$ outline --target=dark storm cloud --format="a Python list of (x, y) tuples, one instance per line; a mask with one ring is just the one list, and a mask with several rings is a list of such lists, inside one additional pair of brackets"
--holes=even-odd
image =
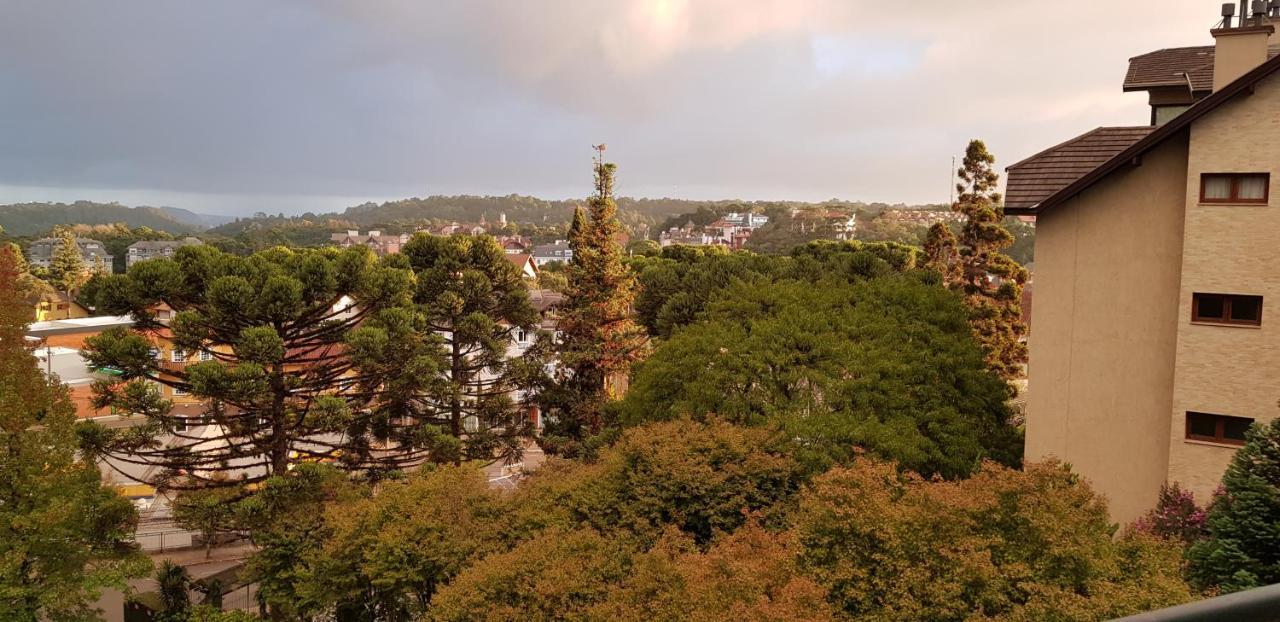
[(324, 204), (440, 192), (529, 193), (555, 197), (582, 194), (589, 185), (588, 145), (605, 140), (621, 166), (623, 192), (655, 196), (897, 200), (921, 201), (945, 199), (948, 159), (972, 136), (985, 137), (1005, 163), (1093, 126), (1144, 122), (1142, 97), (1118, 92), (1126, 58), (1148, 49), (1206, 41), (1216, 5), (1197, 0), (1142, 4), (927, 0), (911, 4), (839, 0), (728, 0), (504, 1), (126, 2), (17, 0), (4, 3), (0, 32), (0, 188), (0, 201), (46, 192), (52, 200), (90, 189), (97, 200), (131, 197), (229, 211), (303, 209), (311, 197)]

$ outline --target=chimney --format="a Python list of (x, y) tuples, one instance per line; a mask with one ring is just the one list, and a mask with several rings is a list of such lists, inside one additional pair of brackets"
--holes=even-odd
[(1215, 92), (1267, 61), (1269, 40), (1276, 30), (1272, 20), (1280, 21), (1280, 15), (1276, 15), (1268, 0), (1252, 2), (1252, 14), (1248, 13), (1249, 3), (1241, 0), (1238, 26), (1233, 27), (1231, 18), (1235, 7), (1229, 4), (1223, 5), (1223, 27), (1212, 30), (1211, 34), (1215, 39), (1215, 55), (1213, 88)]

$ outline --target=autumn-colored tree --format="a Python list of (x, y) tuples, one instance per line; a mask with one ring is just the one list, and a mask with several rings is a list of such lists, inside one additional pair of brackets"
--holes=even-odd
[[(1021, 316), (1022, 288), (1029, 276), (1026, 270), (1001, 251), (1013, 245), (1014, 238), (1002, 224), (1004, 213), (1000, 194), (995, 190), (999, 177), (992, 167), (995, 160), (982, 141), (975, 139), (969, 143), (959, 172), (958, 199), (952, 209), (967, 216), (958, 239), (959, 281), (951, 286), (961, 292), (969, 306), (973, 331), (987, 352), (988, 365), (1008, 381), (1018, 377), (1027, 355), (1026, 345), (1021, 340), (1026, 333), (1026, 326)], [(946, 261), (948, 240), (939, 232), (931, 233), (934, 250), (940, 261)], [(955, 273), (939, 264), (934, 266), (948, 278), (955, 278)]]
[(99, 469), (76, 452), (75, 410), (65, 387), (43, 376), (23, 337), (34, 310), (27, 304), (13, 249), (0, 246), (0, 534), (0, 620), (65, 622), (89, 619), (100, 588), (125, 589), (125, 579), (143, 575), (150, 564), (129, 541), (138, 515), (129, 501), (102, 484)]
[(1076, 476), (1058, 464), (1033, 464), (1020, 471), (988, 464), (970, 479), (953, 482), (929, 481), (884, 462), (866, 458), (818, 477), (801, 502), (796, 524), (801, 570), (830, 591), (829, 601), (848, 619), (886, 621), (1015, 620), (1102, 620), (1152, 610), (1192, 600), (1192, 595), (1181, 577), (1181, 546), (1163, 539), (1134, 534), (1116, 541), (1104, 501)]
[(1162, 486), (1155, 507), (1136, 521), (1131, 527), (1136, 531), (1180, 542), (1189, 546), (1205, 537), (1206, 511), (1198, 506), (1191, 491), (1173, 483)]
[(1210, 505), (1206, 521), (1207, 539), (1192, 546), (1189, 552), (1191, 578), (1199, 587), (1231, 592), (1280, 583), (1280, 460), (1280, 418), (1267, 423), (1254, 424), (1247, 433), (1245, 445), (1237, 450), (1223, 477), (1221, 491)]
[(329, 507), (324, 516), (325, 540), (322, 547), (304, 556), (305, 580), (299, 589), (307, 601), (334, 608), (341, 620), (394, 622), (415, 619), (429, 610), (429, 602), (437, 590), (479, 557), (503, 548), (504, 506), (502, 494), (490, 486), (479, 469), (448, 466), (411, 474), (406, 480), (383, 483), (376, 496)]
[(549, 422), (548, 436), (579, 440), (599, 433), (604, 427), (603, 411), (606, 403), (621, 396), (632, 364), (641, 358), (646, 342), (645, 332), (634, 322), (632, 309), (636, 286), (635, 276), (624, 263), (619, 238), (621, 233), (613, 191), (616, 166), (601, 159), (595, 162), (596, 193), (588, 200), (588, 211), (577, 210), (568, 234), (573, 255), (567, 269), (566, 299), (557, 313), (557, 327), (560, 337), (555, 349), (558, 361), (552, 382), (542, 389), (540, 400)]
[(70, 297), (90, 277), (90, 270), (83, 258), (76, 236), (70, 229), (60, 231), (58, 235), (58, 243), (54, 250), (50, 261), (49, 272), (51, 283)]
[(959, 263), (958, 240), (947, 224), (940, 222), (929, 227), (924, 246), (925, 266), (941, 274), (945, 284), (949, 287), (955, 287), (960, 283), (962, 267)]

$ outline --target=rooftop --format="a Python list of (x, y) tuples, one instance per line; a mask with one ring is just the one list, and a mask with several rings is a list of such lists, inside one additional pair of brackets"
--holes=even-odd
[(1152, 126), (1133, 127), (1101, 127), (1030, 157), (1008, 167), (1008, 179), (1005, 203), (1006, 209), (1021, 209), (1034, 207), (1042, 201), (1073, 183), (1153, 132), (1156, 128)]
[[(1207, 92), (1212, 90), (1215, 53), (1215, 46), (1194, 46), (1192, 47), (1166, 48), (1131, 58), (1123, 87), (1125, 91), (1133, 91), (1165, 86), (1190, 86), (1193, 92)], [(1280, 46), (1270, 46), (1269, 57), (1274, 57), (1280, 54)]]
[(131, 326), (133, 322), (132, 316), (104, 316), (36, 322), (31, 324), (28, 329), (28, 334), (69, 332), (76, 332), (118, 326)]

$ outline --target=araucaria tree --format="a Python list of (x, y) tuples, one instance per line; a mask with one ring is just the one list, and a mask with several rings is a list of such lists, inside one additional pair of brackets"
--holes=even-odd
[(1208, 538), (1192, 546), (1189, 552), (1191, 580), (1200, 587), (1234, 591), (1280, 583), (1280, 418), (1265, 424), (1256, 424), (1248, 431), (1246, 444), (1237, 451), (1223, 477), (1221, 491), (1210, 505), (1206, 522)]
[(528, 376), (521, 357), (510, 350), (518, 332), (533, 332), (538, 318), (520, 274), (491, 236), (443, 236), (418, 235), (401, 251), (418, 275), (415, 298), (428, 329), (443, 339), (444, 361), (439, 380), (423, 384), (420, 413), (422, 420), (446, 430), (447, 437), (461, 441), (452, 457), (459, 464), (464, 457), (477, 459), (518, 458), (522, 439), (531, 436), (530, 422), (526, 414), (529, 405), (522, 403)]
[(0, 535), (0, 619), (27, 622), (42, 620), (53, 622), (90, 619), (98, 588), (123, 587), (125, 579), (145, 574), (148, 563), (128, 541), (137, 519), (133, 506), (114, 491), (103, 487), (97, 467), (76, 455), (75, 410), (64, 387), (42, 375), (24, 340), (25, 327), (33, 319), (12, 248), (0, 246)]
[(1027, 330), (1021, 315), (1022, 288), (1028, 277), (1027, 271), (1002, 251), (1013, 244), (1014, 238), (1003, 225), (1004, 211), (996, 186), (999, 178), (992, 167), (995, 160), (982, 141), (974, 139), (967, 147), (957, 186), (959, 197), (952, 209), (967, 216), (959, 237), (954, 243), (949, 236), (936, 228), (930, 231), (927, 250), (929, 265), (942, 273), (952, 288), (962, 293), (970, 309), (970, 322), (976, 337), (986, 350), (988, 366), (1007, 380), (1018, 377), (1027, 355), (1026, 345), (1021, 341)]
[[(81, 434), (86, 449), (114, 465), (133, 464), (155, 473), (146, 479), (161, 487), (192, 489), (257, 482), (285, 473), (296, 462), (330, 461), (345, 469), (375, 475), (430, 459), (438, 435), (419, 418), (416, 400), (424, 384), (437, 377), (440, 367), (438, 340), (422, 327), (412, 303), (415, 278), (402, 257), (377, 260), (367, 248), (291, 251), (282, 247), (239, 258), (204, 245), (180, 248), (174, 258), (137, 263), (125, 274), (104, 278), (96, 306), (109, 313), (131, 313), (135, 322), (131, 330), (112, 329), (87, 341), (85, 352), (93, 367), (118, 370), (118, 377), (95, 385), (95, 403), (139, 419), (139, 425), (115, 431), (92, 425)], [(184, 392), (204, 407), (197, 413), (176, 411), (161, 392), (161, 386)], [(175, 310), (172, 320), (161, 318), (159, 312)]]
[(600, 159), (595, 162), (596, 193), (589, 199), (587, 212), (576, 210), (569, 236), (573, 255), (567, 270), (566, 298), (557, 316), (557, 329), (561, 336), (556, 350), (559, 361), (553, 385), (542, 390), (541, 402), (550, 422), (548, 434), (580, 439), (600, 432), (603, 427), (603, 410), (606, 403), (621, 396), (632, 364), (641, 358), (646, 342), (645, 332), (633, 319), (632, 307), (636, 288), (636, 277), (623, 262), (623, 252), (618, 240), (621, 229), (616, 217), (617, 209), (613, 194), (615, 166)]

